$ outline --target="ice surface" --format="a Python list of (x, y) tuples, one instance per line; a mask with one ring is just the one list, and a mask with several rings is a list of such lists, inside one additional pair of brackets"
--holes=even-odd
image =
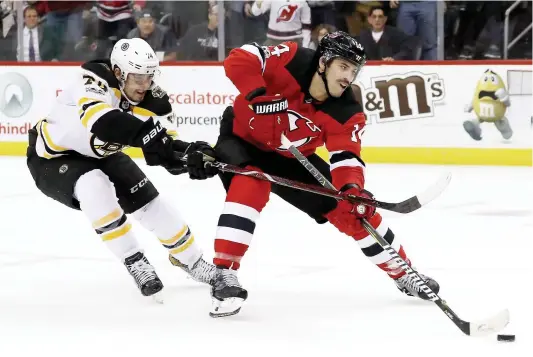
[[(437, 199), (422, 209), (409, 215), (383, 213), (418, 269), (438, 280), (442, 288), (441, 295), (462, 318), (468, 320), (489, 317), (504, 307), (511, 310), (511, 323), (504, 332), (518, 335), (515, 343), (496, 342), (496, 336), (477, 338), (464, 336), (435, 305), (401, 295), (391, 281), (365, 258), (351, 238), (341, 235), (330, 225), (319, 225), (274, 195), (258, 223), (252, 246), (242, 262), (240, 280), (249, 291), (249, 298), (239, 315), (224, 319), (213, 319), (208, 316), (210, 305), (209, 288), (186, 278), (182, 271), (168, 264), (166, 253), (155, 238), (135, 223), (133, 228), (165, 285), (165, 305), (157, 305), (151, 299), (142, 297), (125, 269), (99, 240), (82, 214), (64, 207), (39, 193), (34, 185), (23, 158), (1, 158), (0, 213), (0, 356), (50, 355), (59, 356), (215, 356), (215, 352), (227, 356), (449, 356), (469, 353), (476, 356), (530, 356), (533, 349), (532, 305), (533, 199), (533, 177), (531, 168), (368, 165), (366, 187), (382, 200), (397, 201), (421, 191), (448, 169), (455, 175), (448, 189)], [(159, 190), (184, 216), (209, 260), (213, 255), (213, 239), (224, 198), (223, 188), (217, 178), (201, 182), (187, 180), (185, 176), (173, 177), (161, 168), (147, 168), (141, 164)]]

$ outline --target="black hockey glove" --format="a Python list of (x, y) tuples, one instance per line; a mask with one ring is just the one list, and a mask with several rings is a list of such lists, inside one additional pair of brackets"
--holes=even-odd
[(153, 118), (149, 118), (145, 123), (136, 140), (136, 146), (141, 147), (146, 161), (147, 165), (152, 166), (162, 166), (166, 168), (183, 167), (183, 163), (174, 155), (173, 143), (173, 138), (166, 133), (166, 129), (158, 122), (154, 124)]
[(214, 176), (218, 174), (218, 169), (210, 165), (206, 165), (206, 163), (215, 159), (215, 151), (207, 142), (200, 141), (190, 143), (184, 153), (187, 155), (187, 169), (189, 173), (189, 177), (194, 180), (203, 180)]

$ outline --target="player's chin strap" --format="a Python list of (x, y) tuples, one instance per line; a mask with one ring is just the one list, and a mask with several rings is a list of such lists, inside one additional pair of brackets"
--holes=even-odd
[[(332, 61), (331, 60), (331, 59), (329, 60), (327, 60), (323, 63), (325, 64), (325, 68), (323, 72), (320, 72), (318, 68), (317, 71), (317, 72), (323, 81), (327, 94), (330, 97), (332, 97), (331, 93), (330, 93), (326, 75), (326, 71), (328, 67), (328, 62)], [(355, 81), (355, 77), (351, 83), (350, 81), (350, 85)]]
[(322, 79), (328, 96), (330, 97), (332, 96), (329, 90), (329, 86), (328, 85), (326, 76), (327, 64), (323, 72), (320, 72), (318, 69), (317, 71), (319, 75)]
[(136, 106), (141, 102), (135, 102), (130, 99), (127, 95), (123, 89), (124, 87), (123, 85), (119, 85), (120, 91), (122, 95), (131, 105)]

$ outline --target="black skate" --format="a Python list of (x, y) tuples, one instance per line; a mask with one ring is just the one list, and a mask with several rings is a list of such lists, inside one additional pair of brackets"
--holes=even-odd
[(214, 318), (234, 315), (239, 312), (244, 301), (247, 299), (248, 295), (247, 290), (242, 288), (237, 278), (235, 271), (225, 268), (217, 268), (216, 270), (215, 281), (211, 291), (213, 305), (212, 310), (209, 315)]
[(215, 282), (216, 268), (212, 263), (206, 262), (201, 256), (197, 262), (193, 264), (191, 268), (181, 262), (170, 254), (169, 255), (169, 259), (172, 265), (176, 266), (180, 268), (186, 272), (191, 278), (198, 282), (205, 283), (205, 284), (214, 285)]
[[(424, 300), (429, 300), (428, 296), (419, 286), (415, 277), (406, 273), (406, 274), (399, 278), (395, 280), (395, 282), (399, 290), (409, 296), (413, 296), (418, 297)], [(438, 283), (433, 279), (429, 277), (419, 273), (417, 274), (423, 279), (426, 284), (434, 293), (438, 294), (440, 287)]]
[(143, 296), (151, 296), (157, 293), (163, 289), (163, 283), (158, 277), (153, 266), (149, 262), (142, 252), (138, 252), (133, 255), (125, 259), (125, 265), (131, 275), (132, 275)]

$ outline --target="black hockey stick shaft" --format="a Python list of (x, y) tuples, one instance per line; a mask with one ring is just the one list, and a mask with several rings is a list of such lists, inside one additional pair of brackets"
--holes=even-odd
[[(414, 271), (398, 253), (374, 228), (366, 219), (362, 218), (361, 221), (364, 228), (376, 241), (382, 248), (388, 252), (391, 257), (405, 272), (407, 274), (414, 279), (420, 288), (426, 293), (430, 300), (434, 302), (455, 324), (461, 331), (470, 336), (470, 324), (460, 319), (456, 313), (448, 306), (446, 302), (439, 297), (425, 282), (416, 271)], [(332, 190), (336, 190), (332, 183), (314, 167), (314, 166), (294, 145), (287, 145), (289, 151), (323, 186)]]
[(329, 188), (311, 184), (304, 183), (297, 181), (253, 170), (242, 168), (237, 166), (216, 161), (207, 161), (205, 165), (210, 165), (217, 168), (221, 171), (241, 175), (249, 176), (283, 186), (337, 199), (338, 200), (346, 200), (354, 203), (363, 204), (398, 213), (405, 214), (410, 213), (422, 207), (416, 195), (404, 201), (397, 203), (390, 203), (344, 193)]

